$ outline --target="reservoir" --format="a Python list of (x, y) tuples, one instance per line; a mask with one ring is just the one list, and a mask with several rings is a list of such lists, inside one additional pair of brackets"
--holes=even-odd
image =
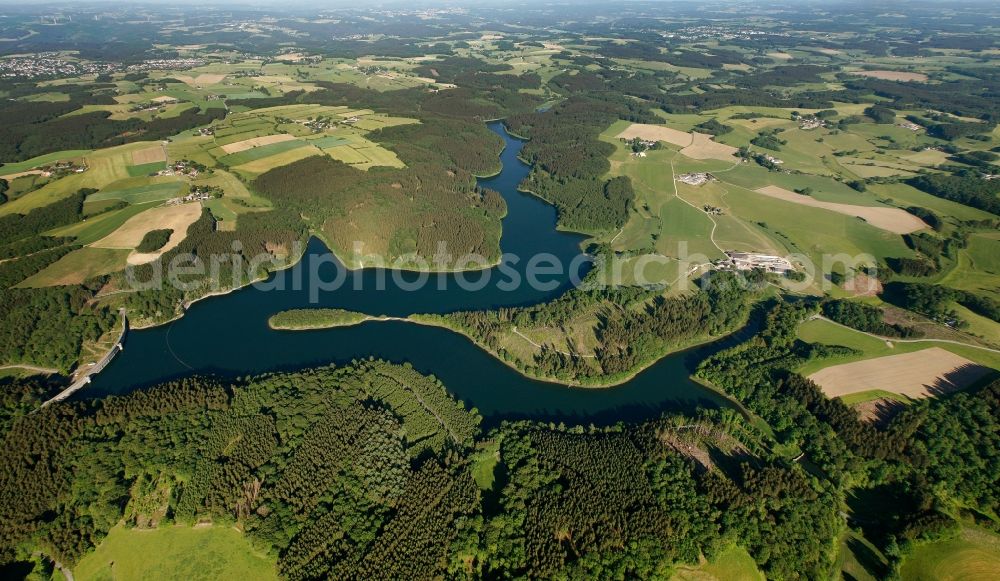
[[(159, 327), (129, 332), (123, 351), (75, 397), (86, 398), (126, 392), (193, 373), (237, 378), (269, 371), (292, 370), (371, 357), (399, 363), (410, 362), (416, 370), (438, 377), (456, 398), (478, 409), (488, 424), (507, 419), (606, 423), (637, 420), (659, 415), (663, 411), (728, 405), (724, 398), (688, 379), (695, 362), (732, 341), (726, 340), (663, 358), (628, 382), (614, 388), (573, 388), (529, 379), (456, 333), (444, 329), (401, 322), (367, 322), (357, 326), (311, 331), (274, 331), (267, 326), (270, 315), (292, 308), (334, 307), (378, 315), (404, 316), (415, 313), (437, 313), (533, 304), (549, 300), (565, 292), (574, 284), (568, 272), (540, 278), (549, 285), (539, 289), (525, 283), (505, 291), (502, 266), (479, 272), (427, 274), (374, 269), (346, 270), (320, 241), (313, 239), (297, 267), (273, 273), (268, 280), (228, 294), (195, 302), (180, 319)], [(523, 143), (509, 136), (499, 121), (489, 127), (506, 141), (499, 175), (478, 180), (481, 186), (499, 191), (508, 202), (501, 243), (508, 270), (523, 273), (526, 260), (539, 253), (549, 253), (580, 275), (589, 267), (581, 258), (582, 236), (556, 230), (556, 211), (551, 205), (516, 188), (531, 169), (516, 157)], [(294, 279), (315, 271), (328, 281), (344, 277), (337, 289), (318, 294), (318, 301), (310, 301), (309, 284), (297, 285)], [(480, 290), (466, 290), (456, 278), (462, 276), (468, 283), (489, 277)], [(419, 277), (428, 278), (417, 290), (411, 290)]]

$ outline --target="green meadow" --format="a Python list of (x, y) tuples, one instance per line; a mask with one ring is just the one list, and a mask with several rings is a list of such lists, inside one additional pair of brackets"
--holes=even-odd
[(86, 220), (71, 225), (46, 232), (46, 236), (73, 237), (74, 243), (86, 245), (97, 241), (110, 234), (133, 216), (156, 205), (156, 202), (148, 202), (144, 203), (132, 204), (124, 208), (113, 210), (91, 217)]
[(182, 526), (167, 526), (149, 530), (128, 529), (117, 525), (94, 551), (85, 557), (72, 570), (75, 578), (81, 581), (101, 581), (115, 579), (156, 579), (185, 581), (192, 579), (237, 579), (249, 581), (278, 579), (273, 557), (258, 553), (238, 530), (223, 526), (192, 527)]
[(131, 204), (138, 204), (150, 202), (167, 200), (181, 195), (184, 185), (179, 182), (170, 182), (166, 183), (157, 183), (126, 188), (100, 191), (87, 197), (87, 202), (94, 202), (115, 199), (119, 199)]
[(138, 165), (130, 166), (127, 169), (128, 174), (133, 177), (147, 176), (165, 169), (166, 167), (166, 162), (161, 161)]
[(758, 568), (756, 563), (747, 551), (741, 547), (731, 546), (722, 550), (710, 559), (695, 567), (685, 566), (679, 567), (670, 580), (675, 581), (730, 581), (734, 580), (747, 581), (762, 581), (766, 578)]
[(904, 560), (900, 570), (900, 578), (910, 581), (963, 581), (995, 579), (1000, 567), (1000, 536), (987, 530), (976, 527), (964, 527), (956, 538), (930, 542), (917, 545)]
[(305, 146), (305, 142), (298, 140), (289, 140), (255, 147), (239, 152), (222, 156), (218, 160), (225, 165), (231, 167), (237, 166), (259, 160)]
[(127, 257), (131, 251), (126, 249), (97, 248), (86, 246), (71, 252), (49, 266), (18, 284), (17, 287), (26, 288), (56, 286), (81, 283), (88, 279), (118, 271), (125, 267)]
[(89, 150), (68, 150), (51, 153), (39, 156), (20, 162), (3, 163), (0, 167), (0, 175), (3, 175), (22, 172), (59, 161), (63, 161), (84, 156), (92, 152)]
[(798, 330), (798, 338), (806, 342), (850, 347), (861, 352), (857, 355), (827, 358), (811, 361), (796, 370), (800, 374), (809, 375), (824, 368), (840, 364), (886, 356), (913, 352), (934, 347), (939, 347), (975, 362), (1000, 370), (1000, 354), (983, 349), (933, 340), (908, 342), (902, 341), (885, 341), (822, 319), (814, 319), (802, 323)]

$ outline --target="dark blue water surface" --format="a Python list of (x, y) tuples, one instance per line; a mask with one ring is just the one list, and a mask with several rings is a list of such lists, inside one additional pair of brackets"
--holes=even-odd
[[(165, 326), (129, 332), (124, 350), (78, 397), (91, 397), (125, 392), (191, 373), (209, 373), (231, 378), (275, 370), (289, 370), (373, 356), (395, 362), (409, 362), (419, 371), (437, 376), (457, 398), (478, 409), (491, 422), (506, 418), (525, 418), (560, 421), (604, 422), (643, 419), (670, 409), (690, 410), (696, 407), (725, 405), (725, 399), (689, 380), (692, 363), (720, 347), (720, 343), (666, 357), (622, 386), (602, 389), (571, 388), (528, 379), (461, 336), (443, 329), (400, 322), (370, 322), (351, 327), (312, 331), (273, 331), (266, 324), (271, 315), (290, 308), (329, 307), (396, 316), (530, 304), (549, 300), (565, 292), (573, 283), (568, 269), (537, 278), (546, 285), (510, 284), (510, 280), (523, 276), (529, 258), (546, 252), (566, 266), (575, 261), (574, 274), (583, 274), (589, 266), (581, 259), (581, 236), (555, 230), (556, 213), (551, 205), (515, 189), (530, 169), (516, 157), (523, 143), (509, 136), (499, 122), (489, 127), (506, 140), (501, 174), (480, 180), (480, 185), (499, 191), (507, 201), (508, 214), (503, 223), (503, 265), (484, 271), (454, 274), (425, 274), (369, 268), (355, 271), (346, 270), (317, 239), (312, 240), (297, 267), (275, 273), (265, 282), (193, 304), (183, 317)], [(330, 283), (342, 279), (336, 290), (310, 291), (310, 276)], [(481, 289), (466, 290), (481, 277), (489, 277)]]

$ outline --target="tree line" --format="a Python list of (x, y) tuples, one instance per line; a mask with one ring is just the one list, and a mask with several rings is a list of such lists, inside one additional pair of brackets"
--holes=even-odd
[[(830, 540), (838, 534), (838, 507), (830, 489), (765, 450), (740, 443), (755, 429), (733, 410), (700, 412), (696, 417), (671, 416), (637, 424), (583, 428), (524, 421), (506, 424), (483, 436), (478, 429), (479, 418), (446, 394), (442, 385), (405, 367), (367, 359), (341, 368), (326, 367), (225, 382), (197, 376), (106, 399), (55, 404), (32, 414), (7, 412), (0, 434), (8, 454), (0, 473), (0, 560), (38, 561), (40, 553), (70, 565), (92, 550), (118, 521), (140, 528), (211, 521), (240, 525), (257, 546), (276, 557), (281, 575), (290, 579), (380, 577), (406, 579), (436, 577), (666, 577), (677, 565), (712, 556), (734, 540), (744, 546), (771, 577), (816, 577), (828, 569)], [(444, 410), (468, 437), (429, 448), (420, 445), (423, 434), (408, 410), (425, 405)], [(472, 480), (479, 445), (498, 442), (492, 486)], [(688, 449), (734, 455), (732, 464), (705, 465), (675, 445), (679, 438)], [(26, 383), (16, 389), (28, 394), (45, 390), (42, 385)], [(442, 393), (441, 406), (416, 396)]]
[[(777, 302), (768, 310), (761, 333), (745, 342), (710, 357), (701, 363), (696, 374), (728, 392), (773, 427), (777, 444), (803, 451), (803, 458), (832, 486), (831, 493), (840, 502), (853, 502), (861, 498), (882, 498), (874, 503), (857, 503), (855, 523), (862, 528), (866, 537), (888, 558), (889, 566), (875, 574), (892, 577), (905, 554), (920, 542), (948, 537), (958, 532), (958, 520), (967, 520), (970, 508), (978, 515), (997, 515), (997, 474), (991, 468), (997, 454), (996, 430), (1000, 381), (995, 381), (976, 392), (926, 399), (908, 406), (881, 427), (863, 419), (840, 399), (829, 399), (816, 384), (794, 372), (805, 363), (825, 357), (851, 355), (850, 348), (805, 343), (795, 337), (798, 324), (816, 310), (817, 304)], [(995, 530), (999, 527), (992, 517), (974, 517), (975, 522)]]
[(609, 156), (615, 151), (614, 145), (598, 140), (599, 134), (615, 121), (622, 119), (638, 122), (656, 122), (656, 118), (643, 106), (627, 97), (594, 91), (574, 94), (545, 112), (510, 116), (504, 121), (513, 133), (529, 140), (521, 151), (521, 158), (535, 166), (520, 187), (537, 195), (557, 206), (559, 226), (583, 232), (601, 232), (620, 228), (626, 222), (635, 197), (630, 180), (624, 177), (604, 179), (610, 168)]

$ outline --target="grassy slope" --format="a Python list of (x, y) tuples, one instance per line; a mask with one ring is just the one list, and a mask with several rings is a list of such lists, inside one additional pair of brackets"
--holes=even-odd
[(1000, 233), (995, 232), (988, 234), (974, 234), (969, 239), (969, 245), (959, 253), (958, 264), (938, 282), (942, 284), (959, 289), (992, 294), (994, 299), (1000, 300)]
[[(755, 165), (692, 160), (670, 147), (648, 153), (645, 158), (633, 158), (615, 136), (627, 126), (628, 122), (617, 122), (602, 134), (602, 138), (618, 148), (612, 156), (611, 175), (625, 175), (631, 178), (637, 194), (636, 209), (614, 246), (618, 251), (653, 247), (666, 256), (677, 256), (679, 242), (686, 242), (689, 251), (715, 258), (721, 255), (716, 245), (725, 250), (751, 250), (783, 254), (800, 253), (809, 257), (817, 266), (822, 265), (823, 256), (844, 253), (852, 258), (867, 254), (878, 258), (911, 256), (912, 252), (897, 235), (877, 229), (858, 219), (821, 209), (796, 205), (764, 196), (752, 190), (765, 185), (777, 185), (787, 189), (812, 188), (814, 197), (824, 201), (871, 206), (882, 206), (874, 194), (858, 192), (826, 176), (831, 173), (823, 167), (802, 168), (825, 175), (790, 174), (768, 171)], [(833, 153), (831, 145), (815, 143), (811, 133), (789, 128), (784, 137), (810, 138), (791, 150), (807, 157)], [(673, 178), (679, 173), (711, 171), (720, 181), (697, 187), (680, 184), (677, 188), (681, 200), (674, 196)], [(685, 130), (709, 117), (695, 115), (665, 115), (671, 127)], [(724, 214), (710, 219), (701, 209), (705, 204), (723, 208)], [(727, 136), (737, 135), (735, 144), (754, 133), (734, 122), (737, 129)], [(791, 121), (767, 119), (778, 125), (791, 124)], [(854, 136), (859, 143), (868, 143), (860, 136)], [(731, 111), (718, 112), (722, 119)], [(810, 151), (821, 146), (825, 151)], [(713, 219), (717, 225), (712, 236)]]
[(832, 358), (810, 362), (797, 370), (800, 374), (809, 375), (819, 370), (833, 365), (885, 356), (912, 352), (933, 347), (939, 347), (981, 364), (1000, 369), (1000, 354), (970, 347), (934, 341), (910, 342), (894, 342), (890, 348), (885, 341), (834, 324), (824, 320), (812, 320), (804, 322), (799, 328), (797, 336), (805, 342), (847, 346), (864, 352), (860, 355), (838, 358)]
[(864, 537), (854, 532), (847, 532), (841, 540), (836, 563), (836, 568), (844, 579), (854, 579), (858, 581), (875, 581), (883, 576), (887, 572), (888, 563), (884, 556)]
[(978, 528), (965, 527), (957, 538), (918, 545), (904, 561), (901, 570), (901, 578), (909, 581), (984, 580), (995, 579), (1000, 567), (1000, 539), (997, 535)]
[[(99, 189), (135, 186), (172, 180), (160, 178), (134, 177), (129, 176), (128, 168), (133, 165), (131, 153), (135, 151), (155, 146), (157, 142), (137, 142), (129, 144), (95, 151), (82, 156), (88, 169), (84, 172), (70, 175), (50, 182), (42, 187), (6, 204), (0, 205), (0, 216), (12, 213), (25, 213), (35, 208), (44, 206), (66, 197), (82, 188), (90, 188)], [(78, 152), (64, 152), (43, 158), (67, 159), (65, 154)], [(7, 171), (6, 166), (2, 171)]]
[(140, 185), (129, 185), (133, 181), (118, 181), (119, 186), (113, 186), (87, 197), (87, 202), (94, 202), (107, 200), (120, 199), (133, 204), (166, 200), (175, 197), (182, 195), (185, 184), (174, 181), (161, 181), (162, 178), (135, 178), (133, 179), (150, 180)]
[(21, 282), (17, 287), (39, 287), (72, 284), (78, 284), (89, 278), (119, 271), (125, 268), (127, 258), (131, 250), (127, 249), (116, 249), (84, 247), (67, 254), (41, 271)]
[(140, 530), (115, 527), (97, 549), (73, 568), (74, 577), (82, 581), (102, 579), (230, 579), (253, 580), (277, 579), (277, 572), (272, 558), (257, 554), (240, 532), (232, 528), (217, 526), (193, 528), (178, 525), (150, 530)]
[(133, 216), (157, 205), (157, 201), (148, 203), (131, 205), (124, 208), (103, 213), (72, 225), (62, 227), (46, 232), (46, 236), (75, 237), (75, 243), (87, 245), (97, 241), (111, 233)]
[(0, 167), (0, 175), (5, 175), (29, 170), (40, 166), (49, 164), (58, 161), (67, 160), (83, 156), (91, 152), (88, 150), (69, 150), (50, 153), (39, 156), (20, 162), (6, 163)]
[(499, 441), (494, 441), (486, 444), (479, 450), (475, 454), (472, 458), (472, 462), (470, 466), (470, 470), (474, 479), (481, 490), (490, 490), (493, 488), (495, 479), (495, 470), (500, 458), (499, 455)]
[(723, 550), (711, 560), (707, 561), (696, 567), (679, 567), (672, 579), (674, 581), (725, 581), (736, 580), (745, 581), (764, 580), (764, 576), (757, 567), (756, 563), (746, 550), (736, 545)]

